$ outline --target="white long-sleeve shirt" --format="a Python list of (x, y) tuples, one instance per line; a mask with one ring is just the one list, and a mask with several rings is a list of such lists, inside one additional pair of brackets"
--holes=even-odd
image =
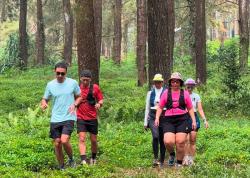
[(155, 94), (154, 107), (150, 107), (150, 96), (152, 91), (148, 91), (146, 99), (145, 115), (144, 120), (144, 126), (147, 126), (148, 124), (148, 116), (151, 108), (152, 109), (157, 109), (157, 108), (156, 104), (159, 103), (161, 94), (163, 89), (163, 87), (159, 88), (161, 89), (154, 88), (155, 90)]

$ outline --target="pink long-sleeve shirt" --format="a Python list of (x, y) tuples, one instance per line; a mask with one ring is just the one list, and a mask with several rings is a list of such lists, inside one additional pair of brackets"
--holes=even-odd
[[(188, 112), (187, 110), (183, 110), (179, 108), (178, 109), (179, 104), (180, 90), (178, 91), (172, 91), (172, 95), (173, 107), (172, 109), (166, 110), (165, 115), (166, 116), (182, 115), (187, 113)], [(159, 107), (163, 109), (167, 102), (168, 96), (168, 90), (165, 90), (160, 99)], [(186, 91), (184, 91), (184, 102), (185, 100), (186, 107), (188, 110), (192, 108), (192, 102), (189, 93)]]

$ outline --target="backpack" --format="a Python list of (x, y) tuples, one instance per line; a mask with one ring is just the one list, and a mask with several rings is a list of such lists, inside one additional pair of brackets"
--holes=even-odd
[[(179, 106), (176, 108), (182, 109), (180, 110), (185, 110), (186, 108), (186, 106), (184, 96), (184, 91), (182, 88), (180, 92), (179, 102)], [(167, 101), (165, 106), (167, 110), (168, 110), (173, 108), (172, 93), (170, 88), (168, 91), (168, 96)]]
[(95, 106), (96, 102), (96, 100), (94, 96), (93, 95), (93, 84), (90, 84), (89, 91), (87, 95), (87, 99), (86, 97), (87, 100), (90, 105)]

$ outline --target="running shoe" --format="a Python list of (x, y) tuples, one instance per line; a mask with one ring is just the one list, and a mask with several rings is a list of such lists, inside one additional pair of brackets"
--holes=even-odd
[(169, 157), (168, 164), (170, 166), (174, 166), (175, 162), (175, 156), (170, 155)]

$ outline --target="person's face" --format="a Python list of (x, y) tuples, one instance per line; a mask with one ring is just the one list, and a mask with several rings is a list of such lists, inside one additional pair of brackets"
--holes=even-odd
[(55, 71), (56, 77), (58, 82), (61, 83), (64, 81), (67, 73), (67, 70), (64, 68), (59, 68), (61, 67), (55, 69)]
[(82, 85), (83, 83), (84, 88), (85, 87), (89, 86), (91, 79), (91, 78), (86, 77), (82, 77), (80, 78)]
[(177, 79), (172, 79), (171, 82), (171, 88), (175, 89), (179, 89), (181, 84), (181, 81)]
[(195, 86), (196, 85), (192, 85), (188, 84), (187, 86), (186, 84), (186, 89), (190, 92), (192, 92)]
[(154, 84), (157, 89), (160, 89), (162, 87), (163, 83), (162, 81), (154, 81)]

